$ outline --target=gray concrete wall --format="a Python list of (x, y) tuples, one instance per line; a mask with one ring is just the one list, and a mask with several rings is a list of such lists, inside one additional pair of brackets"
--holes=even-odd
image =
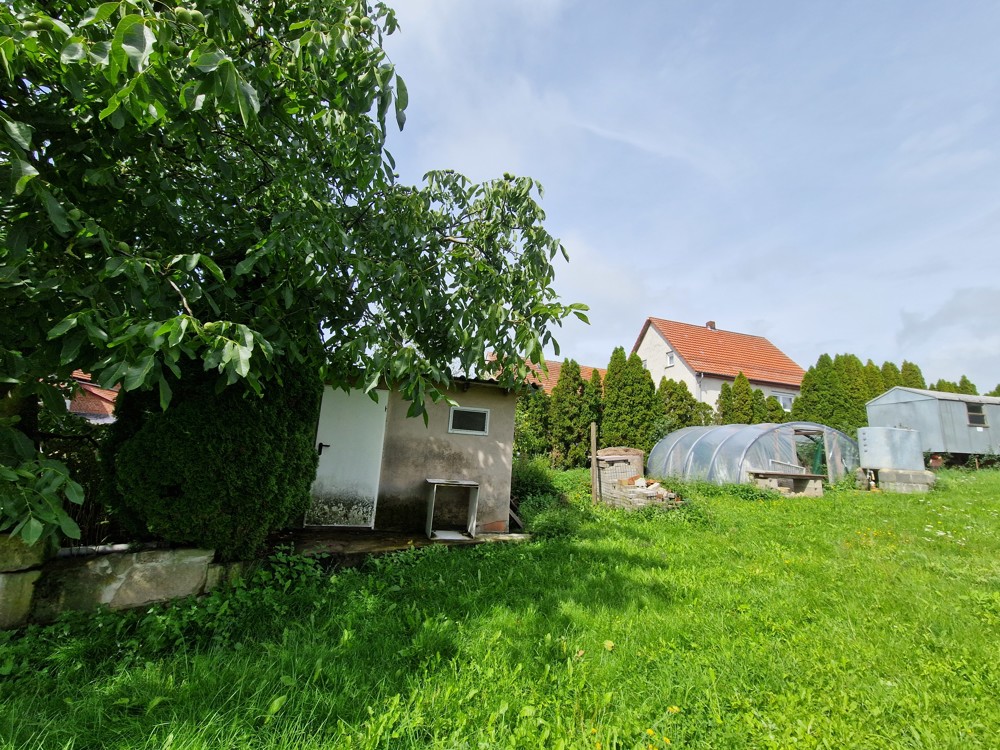
[[(406, 418), (409, 405), (398, 393), (390, 394), (375, 527), (381, 529), (423, 530), (426, 518), (426, 479), (464, 479), (480, 482), (477, 532), (507, 532), (509, 517), (510, 485), (516, 396), (500, 388), (486, 385), (471, 385), (467, 391), (457, 390), (448, 394), (462, 407), (490, 409), (488, 436), (448, 433), (450, 406), (446, 402), (428, 403), (428, 420), (426, 427), (422, 418)], [(461, 527), (466, 515), (466, 495), (464, 489), (440, 488), (436, 502), (435, 527), (453, 526)]]

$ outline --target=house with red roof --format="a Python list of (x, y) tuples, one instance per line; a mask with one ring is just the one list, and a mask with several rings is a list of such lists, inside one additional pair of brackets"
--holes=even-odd
[(752, 387), (761, 389), (765, 396), (775, 396), (787, 412), (800, 392), (804, 370), (764, 337), (718, 329), (713, 320), (702, 326), (650, 317), (646, 321), (632, 350), (639, 355), (657, 385), (662, 377), (685, 383), (696, 399), (715, 406), (723, 383), (732, 383), (741, 371), (748, 379)]
[[(551, 360), (545, 360), (546, 371), (542, 370), (539, 366), (533, 363), (529, 363), (530, 372), (528, 378), (528, 383), (541, 387), (547, 395), (551, 395), (552, 391), (559, 379), (563, 362)], [(581, 377), (586, 382), (590, 381), (595, 370), (600, 373), (602, 384), (606, 378), (607, 372), (605, 368), (596, 368), (580, 364)]]

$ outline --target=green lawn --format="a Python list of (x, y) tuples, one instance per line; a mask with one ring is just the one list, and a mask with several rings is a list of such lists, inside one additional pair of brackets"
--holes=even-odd
[[(184, 627), (172, 628), (170, 611), (104, 616), (88, 626), (76, 620), (17, 641), (0, 641), (0, 666), (10, 675), (0, 685), (0, 746), (12, 748), (399, 748), (403, 747), (758, 748), (998, 747), (1000, 733), (1000, 472), (945, 473), (942, 489), (924, 497), (839, 491), (820, 499), (755, 499), (694, 491), (686, 508), (668, 513), (590, 513), (575, 537), (462, 549), (435, 548), (383, 558), (361, 570), (328, 576), (282, 574), (269, 590), (245, 589), (228, 604), (220, 596), (186, 610)], [(289, 580), (289, 595), (276, 590)]]

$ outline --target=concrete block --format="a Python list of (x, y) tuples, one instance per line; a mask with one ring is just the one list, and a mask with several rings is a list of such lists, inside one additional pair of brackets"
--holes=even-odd
[(37, 588), (31, 618), (43, 622), (54, 620), (62, 610), (91, 610), (103, 605), (118, 610), (203, 593), (208, 567), (215, 554), (210, 550), (180, 549), (146, 551), (135, 553), (116, 553), (90, 558), (70, 558), (56, 561), (46, 568), (44, 577)]
[(921, 483), (899, 482), (880, 482), (880, 489), (886, 492), (891, 492), (905, 494), (911, 494), (926, 493), (930, 491), (930, 485)]
[(0, 572), (12, 572), (39, 567), (49, 557), (47, 544), (41, 543), (30, 546), (26, 545), (19, 537), (14, 537), (9, 534), (1, 534), (0, 539)]
[(34, 587), (36, 581), (41, 574), (40, 569), (31, 571), (0, 573), (0, 629), (11, 629), (19, 627), (26, 623), (31, 609)]
[(897, 483), (920, 484), (930, 486), (934, 484), (936, 480), (936, 475), (932, 472), (924, 470), (915, 471), (913, 470), (905, 470), (883, 469), (878, 472), (879, 486), (884, 488), (885, 484)]

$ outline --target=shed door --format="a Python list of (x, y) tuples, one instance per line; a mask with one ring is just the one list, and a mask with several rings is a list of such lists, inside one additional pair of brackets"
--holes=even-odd
[(388, 398), (388, 392), (379, 389), (377, 402), (361, 391), (346, 392), (328, 387), (324, 391), (317, 433), (317, 449), (320, 453), (316, 479), (312, 486), (312, 504), (306, 516), (306, 525), (352, 526), (373, 528), (381, 467)]

